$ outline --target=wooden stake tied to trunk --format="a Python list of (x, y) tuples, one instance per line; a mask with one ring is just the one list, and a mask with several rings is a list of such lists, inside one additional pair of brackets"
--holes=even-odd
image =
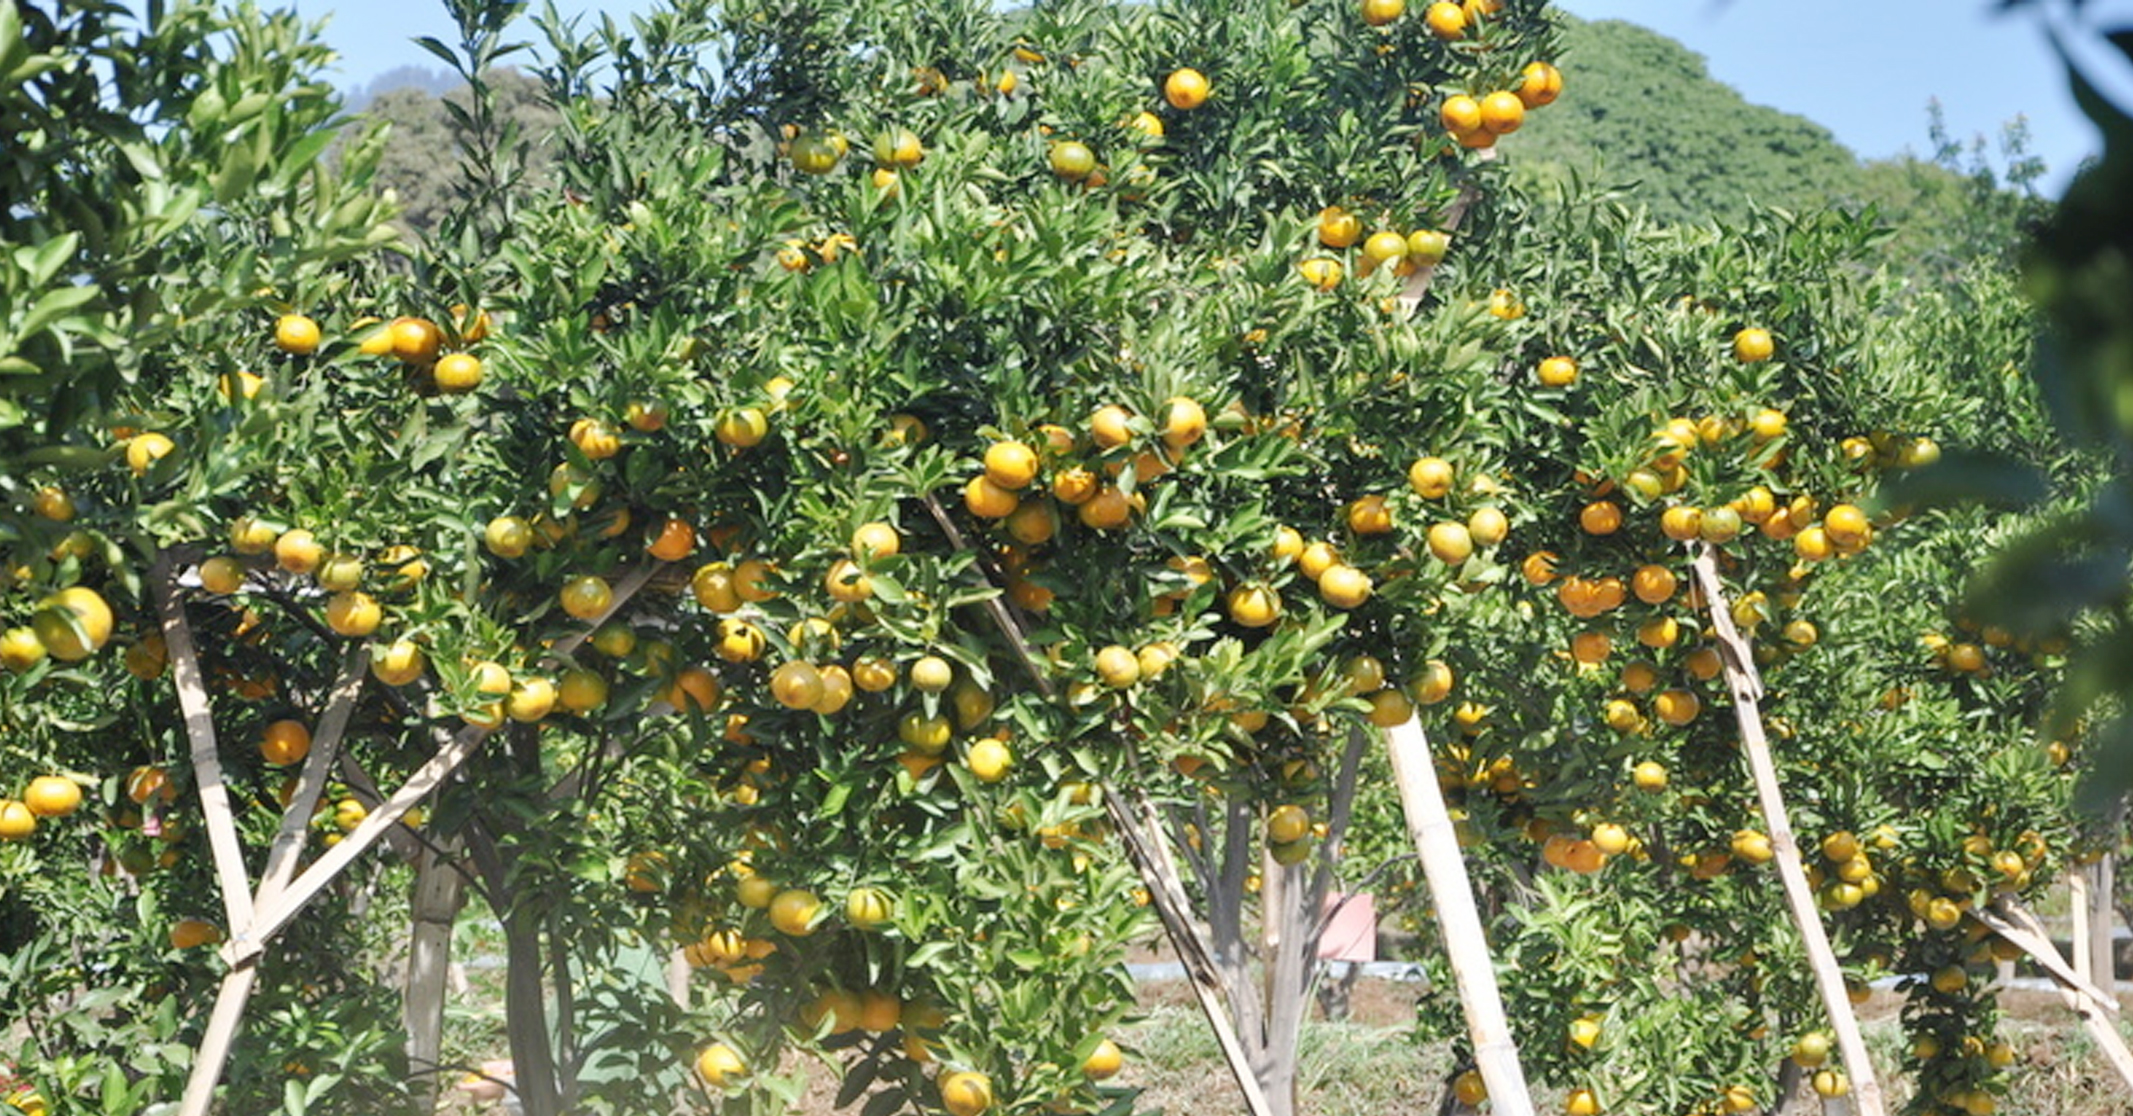
[(1876, 1078), (1837, 958), (1827, 936), (1790, 824), (1772, 753), (1769, 749), (1758, 707), (1762, 690), (1750, 647), (1734, 623), (1717, 570), (1714, 550), (1698, 545), (1692, 566), (1713, 624), (1741, 737), (1741, 748), (1755, 783), (1761, 812), (1768, 827), (1781, 885), (1790, 913), (1802, 937), (1809, 963), (1853, 1086), (1852, 1098), (1859, 1116), (1882, 1116), (1886, 1112), (1882, 1091)]
[(1418, 721), (1412, 718), (1387, 733), (1391, 764), (1411, 840), (1417, 849), (1445, 943), (1477, 1064), (1497, 1116), (1531, 1116), (1535, 1111), (1503, 1006), (1484, 929), (1452, 821), (1442, 795), (1425, 735)]

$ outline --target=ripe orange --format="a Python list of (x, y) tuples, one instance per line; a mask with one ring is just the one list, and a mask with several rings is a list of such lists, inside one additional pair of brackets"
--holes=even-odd
[(1506, 135), (1518, 130), (1523, 124), (1526, 110), (1524, 102), (1514, 93), (1499, 91), (1488, 94), (1480, 103), (1480, 119), (1482, 128), (1495, 135)]
[(984, 737), (972, 743), (965, 758), (965, 765), (976, 778), (985, 783), (996, 783), (1004, 779), (1013, 764), (1013, 755), (1004, 742), (991, 737)]
[(789, 936), (804, 937), (813, 933), (823, 905), (815, 894), (805, 889), (788, 889), (778, 893), (772, 900), (768, 909), (769, 920), (776, 929)]
[(314, 572), (323, 560), (324, 550), (311, 531), (300, 528), (283, 533), (274, 543), (273, 550), (279, 567), (291, 573), (308, 574)]
[(1331, 291), (1339, 285), (1343, 274), (1341, 265), (1337, 260), (1321, 257), (1302, 260), (1298, 266), (1299, 273), (1306, 283), (1321, 291)]
[(1448, 664), (1438, 660), (1430, 660), (1424, 664), (1420, 671), (1409, 683), (1409, 689), (1416, 702), (1425, 705), (1437, 704), (1450, 696), (1455, 683), (1455, 674)]
[(924, 693), (935, 694), (946, 691), (953, 682), (953, 668), (943, 657), (928, 654), (914, 660), (909, 669), (908, 676), (913, 687)]
[(1132, 438), (1131, 422), (1132, 416), (1125, 408), (1114, 404), (1101, 407), (1091, 415), (1090, 422), (1091, 435), (1097, 446), (1103, 449), (1113, 449), (1127, 444)]
[(1622, 514), (1619, 504), (1606, 500), (1599, 500), (1586, 505), (1581, 509), (1579, 517), (1580, 527), (1585, 533), (1596, 536), (1612, 535), (1621, 528)]
[(1380, 535), (1390, 533), (1393, 529), (1392, 513), (1383, 495), (1372, 493), (1359, 498), (1348, 506), (1346, 517), (1349, 530), (1358, 535)]
[(1407, 249), (1406, 237), (1395, 231), (1383, 230), (1370, 235), (1364, 243), (1363, 254), (1369, 260), (1378, 265), (1396, 262), (1404, 259)]
[(1427, 545), (1433, 556), (1447, 565), (1455, 565), (1465, 562), (1473, 552), (1474, 542), (1471, 532), (1466, 525), (1456, 522), (1439, 522), (1431, 526), (1427, 533)]
[(1459, 5), (1448, 0), (1438, 0), (1426, 9), (1424, 19), (1427, 26), (1433, 35), (1439, 39), (1448, 41), (1464, 38), (1467, 26), (1466, 14)]
[(565, 670), (558, 683), (558, 702), (567, 710), (580, 713), (589, 712), (605, 703), (609, 692), (609, 684), (604, 677), (588, 669), (580, 667)]
[(36, 816), (24, 803), (9, 799), (0, 799), (0, 841), (24, 840), (34, 833), (37, 823)]
[(1000, 488), (1018, 491), (1026, 487), (1035, 479), (1038, 468), (1037, 454), (1027, 445), (1018, 441), (1001, 441), (989, 447), (984, 456), (984, 476)]
[(1451, 133), (1461, 136), (1484, 131), (1482, 104), (1473, 97), (1463, 94), (1456, 94), (1446, 99), (1440, 109), (1440, 123)]
[(1733, 352), (1737, 360), (1743, 363), (1758, 363), (1770, 360), (1774, 354), (1774, 339), (1768, 331), (1760, 328), (1746, 328), (1736, 334), (1733, 341)]
[(1114, 644), (1100, 649), (1095, 656), (1094, 665), (1099, 678), (1108, 686), (1115, 689), (1128, 688), (1139, 681), (1142, 673), (1138, 656), (1131, 650), (1123, 646)]
[(264, 728), (259, 746), (262, 757), (270, 766), (285, 766), (302, 761), (310, 750), (312, 740), (310, 730), (298, 721), (285, 719), (271, 723)]
[(702, 1050), (696, 1062), (696, 1069), (711, 1087), (719, 1088), (744, 1076), (747, 1072), (745, 1062), (735, 1050), (723, 1043), (716, 1043)]
[(280, 317), (277, 321), (274, 332), (275, 343), (282, 351), (295, 355), (310, 355), (316, 352), (321, 342), (321, 331), (317, 322), (309, 317), (298, 314), (288, 314)]
[(1083, 1062), (1082, 1069), (1085, 1076), (1094, 1081), (1106, 1080), (1116, 1075), (1123, 1066), (1123, 1052), (1112, 1040), (1106, 1039), (1100, 1041)]
[(1575, 383), (1579, 374), (1579, 369), (1575, 360), (1566, 356), (1554, 356), (1542, 360), (1536, 368), (1536, 377), (1543, 386), (1559, 388), (1567, 387)]
[(1274, 589), (1262, 583), (1243, 583), (1232, 589), (1225, 600), (1229, 616), (1236, 623), (1247, 628), (1263, 628), (1273, 623), (1281, 613), (1281, 599)]
[(1684, 726), (1694, 720), (1700, 712), (1701, 702), (1694, 692), (1682, 689), (1671, 689), (1659, 693), (1653, 700), (1653, 711), (1663, 722), (1676, 727)]
[(1351, 566), (1336, 563), (1319, 576), (1318, 585), (1322, 599), (1337, 608), (1350, 609), (1360, 606), (1372, 593), (1372, 579), (1365, 573)]
[(944, 1075), (939, 1081), (942, 1104), (950, 1116), (980, 1116), (993, 1106), (993, 1094), (990, 1079), (984, 1074), (967, 1071), (961, 1071)]
[(1104, 486), (1092, 497), (1077, 509), (1077, 517), (1083, 525), (1099, 530), (1114, 530), (1125, 526), (1130, 520), (1135, 507), (1135, 497), (1129, 497), (1116, 487)]
[(1170, 74), (1164, 83), (1164, 96), (1171, 106), (1182, 111), (1188, 111), (1198, 108), (1208, 100), (1211, 90), (1209, 81), (1203, 74), (1193, 68), (1181, 68)]
[(729, 410), (718, 419), (714, 429), (714, 435), (721, 444), (737, 449), (748, 449), (760, 444), (768, 435), (769, 423), (767, 414), (759, 408), (748, 407)]
[(1417, 459), (1409, 468), (1408, 477), (1411, 488), (1419, 495), (1428, 499), (1438, 499), (1449, 493), (1455, 478), (1454, 467), (1442, 458), (1430, 456)]
[(358, 638), (372, 634), (382, 622), (382, 608), (373, 597), (360, 591), (347, 591), (333, 594), (326, 606), (327, 625), (338, 634), (351, 638)]
[(83, 797), (82, 787), (70, 779), (58, 776), (46, 775), (33, 778), (24, 791), (22, 805), (33, 815), (40, 817), (62, 817), (70, 815), (79, 807)]
[(555, 683), (544, 677), (528, 677), (517, 681), (504, 704), (504, 711), (509, 718), (520, 723), (535, 723), (544, 719), (557, 704), (559, 694)]
[(1671, 505), (1662, 512), (1660, 524), (1662, 532), (1670, 539), (1679, 542), (1695, 540), (1701, 536), (1703, 513), (1700, 509), (1685, 505)]
[(200, 919), (182, 919), (172, 925), (168, 934), (172, 948), (182, 950), (217, 943), (223, 940), (223, 933), (218, 926)]
[(1343, 249), (1353, 246), (1362, 236), (1362, 224), (1357, 216), (1338, 206), (1328, 206), (1320, 212), (1317, 224), (1317, 236), (1320, 244), (1328, 248)]
[(1573, 659), (1582, 664), (1597, 664), (1605, 660), (1611, 652), (1613, 642), (1604, 631), (1589, 629), (1578, 633), (1572, 638), (1571, 651)]
[(1508, 519), (1501, 510), (1493, 506), (1482, 506), (1471, 513), (1468, 519), (1467, 528), (1472, 541), (1479, 546), (1487, 547), (1501, 544), (1507, 536), (1509, 527)]
[(388, 328), (391, 352), (405, 362), (417, 364), (426, 364), (436, 360), (443, 341), (442, 331), (433, 323), (419, 317), (402, 317), (395, 320)]
[(823, 693), (822, 677), (813, 665), (804, 661), (795, 660), (782, 663), (771, 675), (772, 696), (782, 705), (793, 710), (807, 710), (819, 702)]
[(1554, 102), (1561, 94), (1563, 87), (1563, 77), (1560, 71), (1551, 64), (1537, 61), (1529, 64), (1523, 69), (1516, 93), (1527, 108), (1537, 108)]
[(155, 432), (146, 432), (128, 439), (126, 443), (126, 458), (130, 469), (137, 476), (145, 476), (157, 461), (171, 453), (175, 448), (174, 442), (165, 435)]
[(35, 638), (52, 657), (64, 662), (78, 662), (86, 659), (109, 641), (115, 617), (105, 600), (92, 589), (77, 585), (62, 590), (44, 599), (32, 617), (31, 628)]
[(1164, 442), (1173, 449), (1182, 449), (1197, 443), (1203, 438), (1208, 426), (1208, 419), (1204, 409), (1198, 402), (1188, 397), (1179, 396), (1170, 398), (1164, 405), (1164, 423), (1161, 433)]

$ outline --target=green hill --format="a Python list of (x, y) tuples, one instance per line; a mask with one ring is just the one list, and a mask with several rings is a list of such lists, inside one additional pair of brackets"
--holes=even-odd
[(1590, 186), (1633, 187), (1632, 196), (1664, 221), (1741, 220), (1756, 204), (1794, 209), (1873, 206), (1897, 232), (1893, 252), (1917, 260), (1996, 253), (2012, 247), (2015, 232), (2043, 207), (2021, 187), (2042, 171), (2021, 152), (2018, 131), (2001, 139), (2009, 189), (1987, 154), (1982, 137), (1967, 145), (1950, 140), (1929, 116), (1919, 129), (1932, 157), (1863, 162), (1822, 127), (1802, 117), (1748, 102), (1736, 91), (1712, 78), (1702, 57), (1666, 36), (1624, 21), (1583, 21), (1564, 15), (1563, 26), (1565, 93), (1548, 111), (1535, 113), (1505, 153), (1518, 179), (1547, 197), (1550, 187), (1578, 179)]
[(1861, 176), (1859, 160), (1822, 127), (1797, 116), (1747, 102), (1735, 90), (1710, 78), (1704, 59), (1676, 41), (1642, 27), (1619, 21), (1584, 22), (1565, 16), (1562, 67), (1568, 78), (1563, 96), (1546, 111), (1534, 114), (1507, 153), (1523, 178), (1532, 183), (1561, 181), (1573, 174), (1604, 184), (1638, 184), (1637, 197), (1663, 220), (1738, 219), (1754, 203), (1804, 209), (1828, 199), (1831, 184), (1856, 182)]

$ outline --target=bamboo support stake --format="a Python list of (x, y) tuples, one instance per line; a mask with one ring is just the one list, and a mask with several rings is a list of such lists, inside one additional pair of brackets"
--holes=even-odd
[(208, 1116), (212, 1108), (215, 1090), (230, 1054), (258, 974), (257, 965), (247, 964), (228, 970), (221, 981), (211, 1015), (178, 1109), (178, 1116)]
[(2075, 974), (2084, 983), (2092, 983), (2094, 952), (2090, 941), (2092, 906), (2090, 901), (2086, 867), (2077, 866), (2069, 871), (2066, 877), (2069, 893), (2069, 905), (2071, 928), (2071, 951)]
[[(1189, 916), (1189, 900), (1168, 846), (1161, 838), (1162, 826), (1152, 803), (1137, 792), (1137, 805), (1149, 824), (1145, 833), (1117, 787), (1107, 784), (1100, 787), (1107, 808), (1171, 943), (1178, 952), (1200, 1004), (1252, 1116), (1272, 1116), (1270, 1106), (1228, 1011), (1233, 997)], [(1040, 693), (1050, 699), (1056, 693), (1034, 654), (1015, 616), (998, 594), (984, 602), (991, 619), (1020, 659)], [(972, 549), (941, 503), (929, 493), (923, 502), (951, 545), (958, 550)], [(988, 561), (979, 565), (996, 589), (1000, 580)]]
[(2012, 895), (2004, 892), (1994, 901), (1998, 911), (1980, 908), (1969, 913), (2002, 938), (2019, 947), (2060, 983), (2069, 1007), (2080, 1017), (2087, 1032), (2129, 1088), (2133, 1090), (2133, 1053), (2116, 1027), (2117, 1003), (2078, 975), (2053, 946), (2040, 921)]
[(191, 631), (180, 600), (176, 564), (167, 553), (156, 561), (149, 578), (156, 596), (170, 667), (190, 746), (190, 755), (228, 925), (233, 932), (250, 924), (253, 917), (252, 886), (238, 837), (219, 757), (212, 712)]
[(1837, 961), (1827, 935), (1790, 824), (1773, 757), (1764, 733), (1759, 708), (1761, 689), (1748, 643), (1735, 626), (1718, 576), (1714, 552), (1708, 547), (1697, 547), (1692, 565), (1716, 634), (1741, 739), (1741, 747), (1755, 783), (1761, 811), (1768, 826), (1783, 894), (1803, 941), (1810, 965), (1853, 1087), (1851, 1096), (1859, 1116), (1883, 1116), (1887, 1108)]
[(1485, 933), (1454, 826), (1438, 783), (1426, 736), (1418, 720), (1411, 719), (1387, 732), (1386, 739), (1394, 778), (1409, 834), (1422, 864), (1466, 1019), (1477, 1067), (1482, 1076), (1496, 1116), (1533, 1116), (1534, 1106), (1502, 1002)]

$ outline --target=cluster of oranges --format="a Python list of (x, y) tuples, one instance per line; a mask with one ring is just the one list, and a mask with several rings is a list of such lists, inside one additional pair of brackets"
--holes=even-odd
[(1511, 134), (1523, 126), (1528, 111), (1553, 103), (1563, 91), (1562, 73), (1550, 63), (1537, 61), (1526, 66), (1515, 89), (1493, 91), (1478, 96), (1461, 93), (1446, 98), (1439, 111), (1439, 123), (1461, 146), (1472, 149), (1492, 148), (1500, 137)]
[[(1315, 231), (1318, 244), (1325, 248), (1344, 251), (1354, 249), (1350, 258), (1357, 276), (1367, 278), (1382, 267), (1403, 278), (1442, 262), (1450, 247), (1450, 234), (1436, 229), (1416, 229), (1405, 233), (1392, 229), (1380, 229), (1365, 236), (1361, 217), (1340, 206), (1328, 206), (1318, 214)], [(1338, 286), (1346, 270), (1340, 258), (1314, 255), (1298, 263), (1299, 274), (1309, 285), (1327, 292)]]

